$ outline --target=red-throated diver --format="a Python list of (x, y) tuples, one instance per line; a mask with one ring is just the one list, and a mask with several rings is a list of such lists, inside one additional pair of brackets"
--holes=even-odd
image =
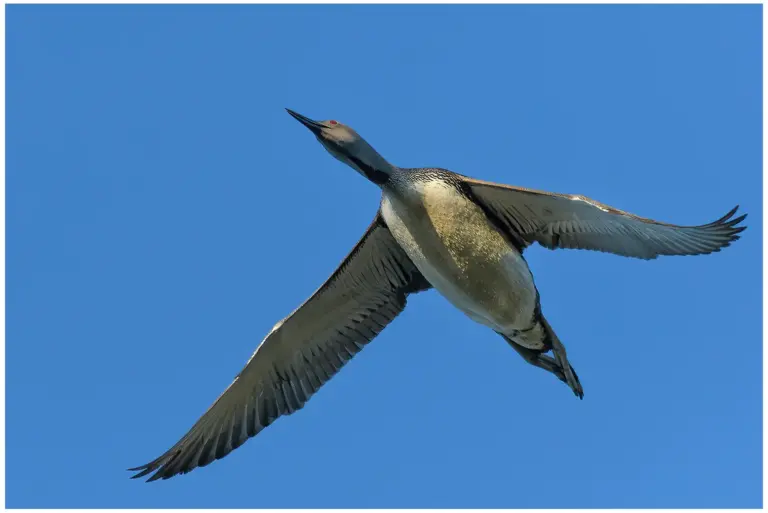
[(330, 154), (359, 172), (382, 189), (381, 207), (368, 230), (335, 272), (303, 305), (275, 325), (234, 381), (182, 439), (156, 460), (135, 469), (137, 478), (155, 472), (149, 480), (166, 479), (224, 457), (282, 415), (298, 411), (315, 392), (405, 308), (407, 295), (433, 287), (472, 319), (498, 332), (525, 360), (554, 374), (568, 385), (579, 398), (583, 397), (582, 385), (568, 361), (564, 347), (542, 313), (538, 291), (522, 251), (535, 242), (550, 249), (567, 248), (595, 250), (650, 260), (660, 255), (692, 255), (716, 252), (738, 238), (744, 216), (733, 218), (736, 208), (717, 221), (699, 226), (677, 226), (646, 219), (581, 196), (550, 193), (477, 180), (442, 169), (430, 168), (402, 169), (390, 164), (350, 127), (333, 120), (317, 122), (288, 109), (289, 113), (308, 128)]

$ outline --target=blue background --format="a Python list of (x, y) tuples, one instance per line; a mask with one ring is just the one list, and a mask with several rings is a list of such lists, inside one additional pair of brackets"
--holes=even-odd
[[(761, 216), (761, 6), (101, 6), (8, 6), (7, 11), (7, 501), (8, 507), (760, 507), (761, 503)], [(397, 166), (439, 166), (488, 180), (589, 196), (638, 214), (681, 224), (709, 223), (738, 203), (750, 214), (744, 238), (717, 255), (642, 261), (589, 252), (532, 249), (526, 254), (541, 292), (544, 311), (565, 344), (587, 392), (582, 402), (550, 375), (523, 362), (497, 335), (465, 318), (434, 291), (413, 297), (407, 310), (297, 414), (284, 418), (223, 460), (190, 474), (150, 485), (130, 480), (125, 468), (148, 462), (175, 442), (229, 383), (270, 328), (318, 287), (357, 241), (376, 212), (379, 190), (326, 153), (283, 107), (320, 119), (335, 118), (353, 126)]]

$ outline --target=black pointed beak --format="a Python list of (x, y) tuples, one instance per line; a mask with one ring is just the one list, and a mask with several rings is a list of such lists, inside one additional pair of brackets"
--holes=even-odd
[(287, 108), (286, 107), (286, 111), (293, 117), (300, 122), (310, 130), (318, 136), (320, 132), (323, 128), (327, 128), (324, 125)]

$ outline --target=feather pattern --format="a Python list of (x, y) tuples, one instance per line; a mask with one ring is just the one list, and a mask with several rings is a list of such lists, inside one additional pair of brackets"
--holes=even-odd
[(734, 208), (721, 218), (713, 222), (697, 226), (684, 226), (669, 224), (638, 216), (601, 203), (584, 196), (553, 193), (483, 181), (461, 176), (464, 186), (477, 201), (492, 212), (493, 216), (503, 224), (502, 229), (522, 239), (527, 246), (535, 242), (549, 249), (561, 248), (594, 250), (643, 259), (653, 259), (661, 255), (696, 255), (716, 252), (739, 238), (738, 234), (747, 228), (739, 225), (747, 216), (733, 217), (738, 207)]
[(155, 460), (131, 470), (137, 472), (134, 479), (155, 472), (148, 480), (165, 479), (204, 466), (227, 455), (281, 416), (290, 414), (302, 408), (312, 395), (405, 308), (407, 295), (431, 287), (395, 241), (381, 217), (378, 213), (364, 236), (327, 281), (302, 305), (284, 320), (277, 323), (233, 382), (188, 432), (170, 449)]

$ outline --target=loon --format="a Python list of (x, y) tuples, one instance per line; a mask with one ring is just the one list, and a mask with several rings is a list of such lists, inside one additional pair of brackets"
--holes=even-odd
[(408, 295), (434, 288), (469, 318), (496, 331), (524, 360), (553, 374), (582, 399), (584, 392), (578, 376), (570, 364), (564, 346), (542, 312), (539, 293), (522, 251), (534, 242), (550, 249), (562, 248), (596, 250), (634, 258), (653, 259), (661, 255), (695, 255), (716, 252), (737, 239), (746, 226), (737, 226), (747, 215), (734, 218), (738, 206), (716, 221), (698, 226), (680, 226), (647, 219), (579, 195), (558, 194), (478, 180), (439, 168), (398, 168), (387, 161), (352, 128), (335, 120), (315, 121), (286, 108), (289, 114), (305, 126), (329, 153), (377, 185), (382, 191), (380, 208), (364, 235), (327, 281), (295, 311), (275, 325), (228, 388), (180, 440), (157, 459), (133, 469), (136, 478), (152, 474), (147, 481), (171, 478), (224, 457), (277, 419), (300, 410), (312, 395), (405, 308)]

